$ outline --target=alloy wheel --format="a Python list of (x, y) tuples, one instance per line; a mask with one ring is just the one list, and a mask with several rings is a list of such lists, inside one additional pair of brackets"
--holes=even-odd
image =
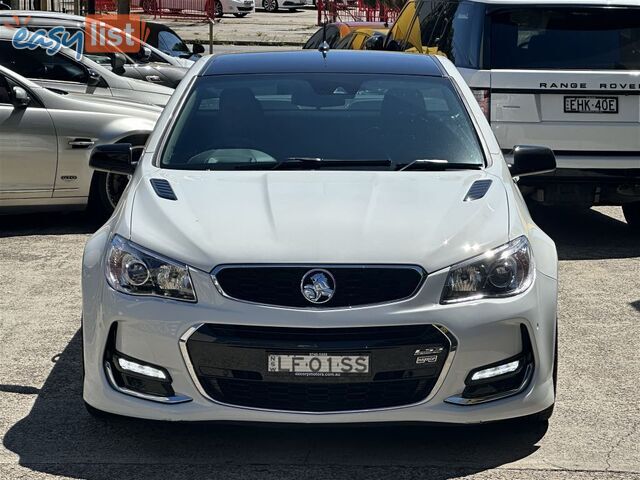
[(111, 173), (107, 173), (105, 180), (105, 190), (107, 199), (112, 208), (115, 209), (129, 181), (129, 176), (125, 175)]
[(263, 0), (263, 8), (268, 12), (274, 12), (278, 10), (278, 4), (277, 0)]

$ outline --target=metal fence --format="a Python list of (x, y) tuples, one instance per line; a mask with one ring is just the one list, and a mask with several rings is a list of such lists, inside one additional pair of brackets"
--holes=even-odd
[(327, 22), (386, 22), (393, 23), (397, 18), (400, 9), (386, 6), (378, 0), (372, 7), (371, 2), (366, 2), (363, 0), (317, 0), (318, 18), (318, 25)]
[[(142, 13), (160, 17), (212, 18), (215, 12), (216, 0), (130, 0), (131, 13)], [(76, 7), (79, 14), (87, 14), (87, 0), (18, 0), (18, 8), (22, 10), (42, 10), (66, 13), (74, 13)], [(117, 8), (117, 0), (95, 0), (96, 12), (115, 12)]]
[[(74, 0), (47, 0), (46, 5), (46, 10), (50, 11), (68, 13), (73, 13), (75, 4)], [(46, 3), (41, 0), (18, 0), (18, 8), (22, 10), (41, 10), (43, 5)]]
[[(130, 9), (131, 13), (144, 13), (155, 17), (190, 18), (213, 18), (216, 10), (216, 0), (130, 0)], [(117, 0), (96, 0), (96, 12), (113, 12), (117, 10)]]

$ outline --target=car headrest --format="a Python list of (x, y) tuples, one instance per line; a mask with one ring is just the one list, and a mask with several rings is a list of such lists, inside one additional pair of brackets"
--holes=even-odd
[(222, 90), (220, 95), (219, 108), (221, 113), (225, 116), (231, 120), (233, 116), (241, 115), (243, 118), (245, 117), (262, 115), (263, 111), (261, 104), (255, 97), (252, 91), (248, 88), (230, 88)]

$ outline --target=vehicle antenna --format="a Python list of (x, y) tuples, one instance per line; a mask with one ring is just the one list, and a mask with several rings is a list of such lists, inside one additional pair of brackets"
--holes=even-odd
[(323, 33), (323, 37), (322, 42), (319, 48), (319, 50), (323, 55), (326, 59), (326, 55), (329, 50), (330, 50), (330, 46), (326, 40), (326, 31), (327, 23), (326, 21), (322, 23)]

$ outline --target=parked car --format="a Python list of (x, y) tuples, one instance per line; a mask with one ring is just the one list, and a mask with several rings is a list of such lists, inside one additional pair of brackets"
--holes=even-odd
[(524, 194), (533, 201), (551, 205), (564, 204), (588, 207), (595, 205), (621, 205), (628, 223), (640, 229), (640, 82), (640, 2), (627, 0), (578, 2), (565, 0), (546, 2), (478, 0), (453, 2), (438, 1), (408, 3), (387, 38), (386, 49), (442, 54), (453, 60), (473, 90), (490, 122), (504, 152), (508, 154), (517, 143), (542, 143), (555, 149), (559, 169), (552, 174), (522, 179), (520, 185)]
[(128, 181), (128, 176), (95, 172), (89, 168), (89, 154), (94, 146), (109, 143), (123, 143), (132, 146), (138, 155), (162, 110), (157, 107), (90, 95), (55, 93), (0, 65), (0, 214), (27, 210), (84, 208), (89, 204), (96, 209), (99, 215), (107, 215), (112, 212)]
[(306, 0), (262, 0), (262, 8), (266, 11), (270, 13), (279, 11), (281, 9), (290, 10), (294, 10), (306, 6)]
[(335, 48), (339, 41), (357, 29), (369, 29), (381, 31), (388, 29), (388, 24), (377, 22), (336, 22), (334, 23), (328, 23), (316, 31), (303, 46), (303, 49), (313, 49), (317, 50), (325, 40), (330, 48)]
[(469, 424), (519, 417), (545, 422), (552, 413), (556, 380), (556, 329), (557, 257), (554, 242), (535, 225), (512, 178), (550, 171), (556, 166), (552, 151), (543, 147), (517, 147), (511, 171), (473, 95), (451, 62), (444, 58), (383, 52), (335, 50), (219, 55), (196, 63), (163, 113), (136, 168), (125, 145), (96, 147), (90, 164), (99, 171), (134, 175), (113, 217), (86, 243), (83, 265), (84, 400), (92, 414), (110, 413), (150, 419), (326, 423), (424, 421)]
[(389, 29), (358, 28), (349, 33), (349, 34), (336, 43), (334, 48), (339, 49), (363, 50), (368, 49), (379, 49), (374, 45), (382, 45), (384, 42)]
[[(113, 73), (123, 76), (138, 79), (173, 88), (177, 86), (186, 73), (189, 67), (193, 64), (193, 60), (174, 57), (161, 51), (149, 44), (133, 38), (140, 46), (139, 51), (130, 53), (118, 52), (118, 55), (124, 59), (124, 68)], [(50, 12), (11, 11), (9, 12), (0, 12), (0, 23), (13, 25), (17, 19), (21, 25), (26, 25), (31, 30), (42, 29), (48, 31), (55, 27), (63, 27), (72, 35), (78, 32), (86, 33), (86, 17)], [(114, 53), (97, 54), (84, 51), (83, 55), (109, 69), (114, 60)], [(201, 46), (198, 50), (203, 50)]]
[(57, 53), (50, 55), (44, 48), (28, 49), (16, 49), (11, 41), (16, 30), (0, 27), (0, 64), (45, 87), (65, 92), (87, 93), (99, 96), (112, 96), (134, 101), (164, 106), (172, 95), (173, 89), (143, 81), (119, 76), (115, 73), (124, 68), (124, 60), (118, 55), (113, 56), (112, 71), (100, 65), (83, 55), (80, 60), (76, 60), (76, 51), (62, 46)]
[(200, 12), (204, 12), (208, 13), (210, 17), (221, 17), (225, 14), (232, 14), (239, 18), (244, 17), (255, 10), (254, 0), (133, 0), (130, 6), (141, 8), (148, 14), (154, 14), (163, 11), (168, 11), (173, 13), (177, 13), (185, 11)]

